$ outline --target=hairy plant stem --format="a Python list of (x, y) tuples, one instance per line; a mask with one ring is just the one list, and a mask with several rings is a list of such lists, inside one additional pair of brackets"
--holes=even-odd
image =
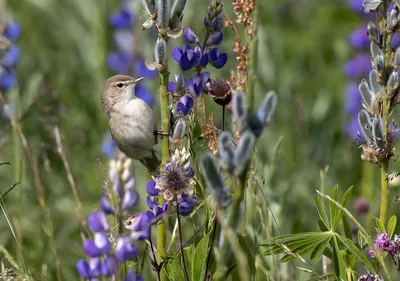
[(182, 263), (184, 271), (185, 279), (186, 281), (190, 281), (187, 269), (184, 252), (183, 245), (182, 234), (182, 230), (180, 217), (179, 204), (178, 200), (176, 200), (177, 219), (178, 223), (179, 240), (180, 248)]
[[(169, 135), (170, 129), (170, 119), (169, 102), (168, 89), (169, 73), (167, 65), (162, 69), (160, 69), (160, 95), (161, 117), (161, 129), (165, 134)], [(164, 219), (160, 219), (157, 223), (157, 249), (159, 264), (162, 264), (162, 260), (165, 258), (166, 238), (165, 222)], [(162, 149), (162, 166), (164, 167), (168, 162), (170, 158), (169, 137), (163, 137), (161, 141)], [(160, 270), (160, 281), (166, 281), (167, 279), (165, 270)], [(162, 205), (164, 204), (164, 199), (161, 195), (159, 198), (159, 204)]]
[[(258, 24), (257, 26), (259, 15), (259, 9), (255, 8), (254, 10), (253, 25), (253, 31), (250, 44), (250, 48), (249, 53), (250, 51), (249, 65), (247, 89), (246, 98), (247, 107), (250, 112), (253, 110), (255, 93), (255, 88), (256, 76), (258, 65), (258, 43), (259, 41), (257, 33), (258, 29)], [(260, 1), (256, 1), (256, 7), (259, 2)]]

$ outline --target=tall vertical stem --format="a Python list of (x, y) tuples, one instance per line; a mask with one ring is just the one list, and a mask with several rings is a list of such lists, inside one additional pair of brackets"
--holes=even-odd
[(387, 176), (388, 168), (388, 161), (386, 161), (381, 163), (381, 196), (380, 215), (380, 220), (386, 225), (387, 215), (389, 197)]
[[(161, 129), (165, 134), (169, 135), (170, 127), (170, 113), (169, 108), (168, 87), (169, 75), (168, 68), (166, 67), (160, 70), (160, 95), (161, 117)], [(165, 222), (163, 218), (157, 222), (157, 243), (158, 263), (161, 264), (162, 260), (165, 258), (166, 238)], [(162, 166), (164, 167), (170, 159), (169, 140), (168, 136), (162, 138), (161, 142), (162, 148)], [(165, 270), (161, 270), (160, 275), (160, 281), (167, 281)], [(165, 199), (161, 196), (159, 199), (159, 204), (163, 205)]]

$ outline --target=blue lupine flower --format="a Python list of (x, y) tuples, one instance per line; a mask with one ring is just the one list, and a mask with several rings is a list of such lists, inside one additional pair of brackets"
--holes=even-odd
[(90, 271), (89, 264), (84, 259), (80, 259), (77, 263), (76, 265), (76, 269), (78, 273), (82, 278), (87, 279), (92, 277)]
[(106, 277), (112, 276), (116, 271), (117, 265), (115, 259), (115, 257), (111, 255), (110, 255), (106, 257), (102, 264), (101, 269), (101, 275), (105, 276)]
[(154, 180), (151, 180), (147, 182), (146, 187), (146, 192), (151, 196), (158, 196), (160, 192), (160, 190), (156, 188), (156, 184)]
[(131, 30), (116, 30), (113, 35), (113, 38), (115, 47), (118, 51), (119, 52), (128, 54), (132, 54), (134, 51), (134, 38)]
[(154, 219), (154, 215), (152, 212), (148, 211), (140, 214), (134, 218), (129, 226), (130, 231), (130, 237), (135, 240), (141, 240), (148, 239), (150, 235), (151, 229), (152, 220)]
[(135, 70), (137, 77), (153, 78), (157, 76), (158, 75), (158, 71), (156, 70), (149, 70), (145, 64), (145, 60), (143, 58), (139, 58), (137, 61), (137, 63), (135, 65)]
[(203, 80), (201, 76), (193, 76), (189, 84), (189, 89), (190, 95), (191, 95), (193, 99), (197, 98), (200, 94), (203, 88)]
[(129, 53), (123, 53), (111, 52), (107, 57), (107, 64), (110, 70), (116, 72), (123, 74), (128, 74), (130, 68), (132, 64), (132, 55)]
[(135, 271), (133, 270), (129, 270), (126, 276), (125, 281), (143, 281), (142, 277), (140, 275), (136, 275)]
[(152, 105), (154, 104), (155, 100), (154, 96), (152, 95), (150, 91), (144, 84), (139, 82), (135, 87), (135, 96), (145, 101), (147, 104)]
[(208, 44), (209, 46), (214, 45), (218, 45), (222, 43), (223, 39), (223, 35), (222, 31), (218, 31), (218, 32), (213, 33), (210, 37), (208, 41)]
[(17, 80), (16, 82), (16, 78), (15, 73), (12, 72), (8, 70), (6, 70), (0, 66), (0, 90), (3, 91), (7, 91), (15, 87)]
[(368, 26), (364, 25), (358, 28), (349, 35), (349, 40), (350, 44), (352, 47), (361, 49), (362, 48), (368, 48), (370, 44), (367, 33), (367, 27)]
[(184, 36), (185, 40), (189, 43), (194, 43), (192, 44), (198, 43), (198, 38), (197, 36), (192, 29), (192, 27), (187, 27), (189, 28), (186, 28), (184, 32)]
[(106, 157), (111, 158), (114, 156), (116, 156), (116, 153), (118, 149), (116, 142), (114, 141), (110, 135), (108, 135), (106, 139), (104, 141), (102, 145), (102, 154)]
[(344, 67), (344, 71), (347, 76), (351, 78), (358, 78), (363, 76), (367, 76), (372, 68), (371, 63), (371, 61), (368, 55), (360, 54), (358, 55), (357, 55), (351, 60), (346, 63)]
[(93, 232), (105, 232), (109, 230), (110, 228), (106, 215), (102, 212), (98, 211), (94, 211), (88, 218), (88, 223), (89, 229)]
[(21, 32), (21, 27), (19, 23), (15, 21), (10, 21), (6, 26), (4, 32), (4, 36), (11, 41), (15, 41), (19, 36)]
[(20, 53), (19, 47), (15, 45), (12, 45), (3, 55), (1, 61), (2, 61), (2, 65), (7, 68), (11, 68), (15, 66), (17, 61), (18, 61)]
[(345, 91), (346, 97), (345, 106), (345, 110), (349, 113), (355, 116), (359, 114), (358, 113), (362, 108), (362, 100), (361, 96), (359, 92), (359, 88), (358, 84), (354, 82), (351, 82), (346, 86)]
[(128, 260), (132, 260), (136, 259), (137, 255), (137, 247), (135, 243), (128, 237), (119, 237), (117, 241), (116, 248), (116, 257), (118, 261), (118, 262), (123, 263)]
[(182, 49), (178, 47), (175, 47), (172, 52), (172, 55), (175, 61), (179, 65), (182, 70), (188, 70), (195, 66), (198, 62), (199, 58), (199, 54), (195, 52), (194, 51), (188, 44), (184, 43)]
[(216, 48), (211, 49), (208, 54), (209, 61), (211, 65), (218, 69), (222, 68), (226, 63), (227, 61), (227, 54), (225, 53), (221, 53), (220, 55), (220, 48), (218, 47), (214, 47)]
[(208, 48), (205, 48), (204, 52), (201, 56), (201, 51), (200, 47), (197, 46), (195, 49), (195, 52), (200, 59), (199, 58), (198, 64), (200, 67), (205, 68), (207, 65), (209, 61), (208, 55), (207, 50), (208, 52)]
[(124, 5), (119, 11), (114, 14), (110, 16), (109, 21), (110, 24), (113, 28), (118, 29), (130, 29), (135, 20), (135, 16), (133, 12), (128, 6), (129, 5)]
[(191, 198), (185, 194), (183, 194), (179, 201), (179, 211), (182, 216), (189, 216), (196, 206), (196, 201), (197, 203), (198, 197), (196, 196), (194, 196)]
[(194, 107), (194, 102), (193, 98), (187, 95), (186, 95), (182, 97), (181, 98), (177, 103), (176, 108), (177, 113), (181, 112), (184, 116), (188, 114), (190, 110)]

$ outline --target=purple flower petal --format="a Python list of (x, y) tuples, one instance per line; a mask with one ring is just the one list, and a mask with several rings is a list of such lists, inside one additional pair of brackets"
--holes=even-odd
[(181, 102), (178, 102), (176, 106), (176, 110), (179, 114), (180, 111), (183, 115), (184, 116), (188, 114), (189, 113), (189, 109)]
[(345, 64), (344, 69), (345, 74), (349, 77), (354, 79), (360, 77), (367, 76), (372, 68), (371, 63), (369, 56), (362, 54), (364, 55), (358, 55), (351, 60)]
[(94, 211), (88, 218), (88, 223), (89, 229), (93, 232), (104, 232), (109, 230), (110, 228), (106, 215), (102, 212), (98, 211)]
[[(91, 258), (89, 261), (89, 266), (90, 274), (91, 278), (95, 277), (99, 277), (101, 274), (101, 270), (102, 264), (100, 259), (98, 258)], [(90, 280), (93, 281), (93, 279)]]
[(187, 95), (184, 96), (180, 98), (180, 102), (183, 103), (183, 104), (188, 110), (192, 109), (194, 105), (194, 101), (193, 98)]
[(4, 36), (11, 41), (15, 41), (19, 36), (21, 31), (21, 27), (19, 23), (15, 21), (10, 21), (5, 28), (4, 32)]
[(103, 255), (106, 254), (110, 253), (110, 242), (106, 234), (102, 233), (95, 233), (94, 238), (94, 243), (97, 248), (100, 249)]
[(116, 267), (116, 262), (114, 257), (110, 255), (103, 261), (101, 271), (103, 276), (109, 276), (113, 275), (116, 271), (117, 265)]
[(16, 77), (14, 73), (8, 71), (2, 72), (0, 70), (0, 90), (5, 91), (9, 90), (15, 86), (16, 84)]
[(222, 31), (218, 31), (220, 32), (217, 32), (213, 34), (212, 35), (208, 41), (208, 43), (210, 46), (213, 45), (220, 45), (222, 43), (224, 36), (223, 38), (223, 34)]
[(116, 249), (116, 257), (119, 263), (123, 263), (127, 261), (128, 260), (132, 260), (136, 259), (137, 255), (137, 247), (135, 243), (128, 237), (119, 237), (117, 242)]
[(89, 239), (86, 239), (83, 244), (83, 249), (87, 256), (88, 255), (90, 257), (99, 257), (103, 254), (101, 250), (97, 247), (96, 246), (93, 240)]
[(129, 270), (125, 278), (125, 281), (135, 281), (139, 280), (137, 278), (134, 270)]
[(6, 51), (2, 58), (2, 65), (6, 67), (11, 68), (15, 66), (19, 58), (20, 52), (20, 50), (18, 46), (14, 45), (11, 48)]
[(126, 190), (124, 196), (122, 204), (122, 208), (126, 210), (131, 208), (135, 206), (138, 202), (139, 200), (139, 196), (137, 192), (132, 190)]
[(151, 78), (155, 77), (158, 73), (158, 71), (156, 70), (149, 70), (146, 65), (144, 59), (140, 58), (136, 64), (135, 67), (136, 75), (139, 77)]
[(149, 180), (151, 181), (148, 181), (146, 185), (146, 189), (147, 193), (151, 196), (158, 196), (160, 192), (160, 190), (156, 188), (156, 182), (153, 180)]
[(153, 207), (156, 203), (154, 197), (152, 196), (147, 196), (146, 198), (146, 202), (147, 206), (151, 209), (153, 209)]
[(110, 16), (109, 21), (110, 24), (113, 28), (118, 29), (129, 29), (131, 28), (134, 21), (134, 18), (133, 11), (129, 9), (130, 8), (126, 6), (116, 13)]
[(155, 100), (153, 95), (148, 88), (144, 84), (140, 83), (138, 83), (135, 87), (135, 96), (141, 99), (151, 106), (152, 106), (155, 104)]
[(115, 212), (115, 210), (111, 204), (106, 196), (102, 196), (100, 200), (100, 207), (102, 211), (106, 214), (114, 214)]
[(76, 265), (76, 269), (78, 273), (82, 278), (86, 279), (91, 277), (90, 272), (89, 264), (84, 260), (83, 259), (79, 259)]
[(207, 65), (209, 61), (208, 54), (206, 53), (204, 53), (201, 58), (199, 62), (199, 65), (203, 68), (205, 68)]
[(127, 74), (130, 67), (132, 63), (132, 57), (130, 54), (124, 53), (120, 53), (112, 52), (114, 53), (110, 53), (107, 57), (107, 64), (110, 70), (118, 73)]
[(226, 64), (227, 60), (227, 55), (226, 53), (222, 53), (216, 60), (211, 62), (211, 63), (215, 68), (219, 69), (221, 68)]
[(180, 64), (181, 59), (183, 55), (183, 51), (178, 47), (175, 47), (172, 51), (172, 56), (176, 63)]
[(198, 42), (198, 38), (196, 34), (193, 32), (192, 27), (187, 27), (189, 28), (185, 29), (184, 33), (184, 37), (187, 42), (192, 43), (196, 43)]

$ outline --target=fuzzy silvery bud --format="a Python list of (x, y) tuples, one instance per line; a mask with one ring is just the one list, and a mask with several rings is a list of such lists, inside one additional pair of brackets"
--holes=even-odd
[(158, 38), (155, 45), (155, 59), (158, 64), (163, 64), (166, 62), (167, 58), (167, 45), (164, 39), (162, 38)]
[(157, 23), (160, 28), (162, 28), (166, 30), (168, 28), (170, 17), (170, 0), (155, 0), (155, 5), (157, 12)]
[(179, 118), (175, 121), (174, 125), (173, 136), (173, 140), (179, 140), (183, 138), (185, 134), (186, 130), (186, 122), (183, 118)]
[(155, 5), (154, 0), (141, 0), (143, 6), (146, 12), (150, 15), (154, 14), (155, 10)]
[(382, 87), (380, 83), (378, 83), (379, 77), (378, 72), (374, 69), (372, 69), (369, 74), (369, 84), (372, 91), (374, 95), (376, 95), (381, 92), (382, 92)]
[(399, 17), (398, 19), (399, 14), (398, 9), (394, 8), (393, 8), (390, 13), (387, 17), (387, 28), (392, 31), (394, 30), (398, 23)]
[(233, 147), (231, 141), (231, 136), (230, 134), (226, 132), (222, 132), (219, 136), (218, 141), (218, 148), (220, 161), (222, 169), (226, 170), (230, 173), (232, 173), (234, 166), (234, 152)]
[(233, 95), (232, 100), (232, 106), (233, 118), (240, 132), (244, 132), (247, 129), (248, 115), (244, 94), (241, 92), (237, 92)]
[(242, 176), (246, 169), (254, 147), (255, 142), (255, 138), (254, 134), (248, 131), (246, 131), (241, 137), (238, 145), (235, 151), (234, 159), (235, 167), (235, 175), (240, 176)]
[(373, 136), (371, 126), (372, 128), (371, 119), (371, 115), (364, 109), (363, 109), (359, 112), (358, 116), (358, 120), (360, 128), (361, 128), (362, 136), (368, 145), (371, 145), (372, 143)]
[(379, 7), (383, 1), (381, 0), (364, 0), (362, 1), (362, 5), (363, 7), (365, 12), (368, 13), (376, 11)]
[(371, 42), (370, 45), (370, 49), (372, 60), (381, 53), (378, 45), (373, 42)]
[(230, 203), (230, 199), (228, 195), (228, 189), (224, 182), (218, 167), (215, 157), (211, 153), (207, 153), (202, 159), (202, 166), (203, 168), (202, 173), (205, 179), (207, 186), (207, 188), (217, 202), (223, 207), (227, 207)]
[(257, 112), (257, 116), (259, 119), (264, 125), (270, 122), (275, 111), (276, 106), (277, 102), (277, 96), (275, 92), (271, 91), (267, 93), (267, 94), (259, 108)]
[(374, 94), (371, 90), (366, 80), (364, 79), (363, 78), (361, 82), (359, 85), (359, 91), (361, 95), (363, 101), (365, 105), (369, 106), (370, 105), (373, 98), (374, 98)]
[(396, 49), (394, 56), (394, 67), (396, 68), (400, 67), (400, 47)]
[(378, 29), (373, 22), (369, 22), (367, 26), (367, 33), (369, 40), (375, 43), (379, 46), (381, 46), (381, 44), (382, 38), (380, 33)]
[(172, 8), (171, 17), (173, 19), (177, 19), (180, 21), (182, 21), (183, 13), (186, 6), (187, 0), (175, 0), (175, 1)]
[(397, 71), (393, 71), (390, 75), (387, 84), (388, 92), (389, 96), (393, 96), (394, 93), (399, 86), (400, 81), (400, 77), (398, 72)]
[(374, 144), (379, 148), (384, 148), (385, 146), (385, 142), (383, 128), (383, 123), (381, 118), (379, 117), (374, 117), (372, 121), (372, 132)]
[(384, 62), (384, 58), (382, 54), (377, 55), (374, 59), (374, 66), (377, 71), (378, 71), (378, 72), (380, 76), (382, 72), (383, 73), (385, 66)]
[(175, 74), (175, 79), (176, 83), (174, 91), (174, 93), (181, 93), (181, 91), (186, 90), (185, 87), (185, 82), (184, 77), (178, 74)]

